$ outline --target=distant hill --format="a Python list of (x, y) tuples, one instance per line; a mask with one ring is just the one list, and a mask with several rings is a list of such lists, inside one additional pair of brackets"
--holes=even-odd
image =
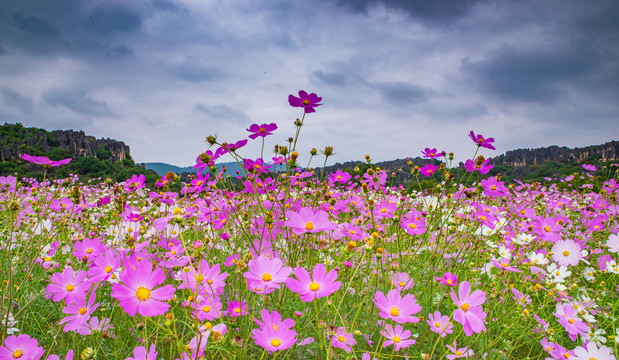
[[(145, 163), (143, 164), (147, 170), (151, 170), (155, 171), (158, 175), (164, 176), (168, 172), (173, 172), (178, 175), (185, 173), (193, 174), (197, 171), (191, 166), (185, 167), (181, 167), (165, 163), (159, 162), (151, 162), (149, 163)], [(219, 172), (223, 166), (226, 166), (227, 173), (232, 176), (235, 176), (238, 170), (241, 174), (241, 169), (237, 162), (228, 162), (226, 163), (216, 163), (216, 167)], [(207, 170), (206, 172), (211, 172)]]

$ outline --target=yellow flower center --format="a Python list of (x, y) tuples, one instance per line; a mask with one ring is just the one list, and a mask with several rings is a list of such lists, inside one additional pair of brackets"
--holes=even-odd
[(570, 319), (567, 321), (571, 324), (574, 324), (575, 322), (575, 320), (574, 319)]
[(82, 306), (79, 310), (79, 314), (82, 315), (83, 315), (88, 311), (84, 308)]
[(386, 213), (387, 211), (387, 209), (386, 208), (382, 208), (380, 211), (382, 212), (380, 213)]
[(458, 356), (462, 355), (462, 352), (458, 350), (456, 352), (457, 357)]
[(492, 185), (491, 188), (491, 190), (496, 190), (496, 186), (494, 185)]
[(416, 225), (414, 223), (410, 223), (412, 224), (409, 224), (409, 228), (414, 229), (416, 229)]
[(319, 289), (319, 285), (318, 283), (312, 282), (309, 287), (311, 291), (317, 291)]
[(343, 342), (346, 340), (343, 336), (338, 336), (338, 341)]
[(545, 226), (544, 229), (546, 232), (550, 232), (551, 230), (552, 229), (548, 226)]
[(112, 267), (108, 265), (109, 266), (106, 266), (104, 270), (105, 270), (106, 273), (110, 273), (113, 269)]
[(90, 248), (89, 249), (88, 248), (86, 252), (88, 253), (86, 254), (91, 254), (93, 251), (94, 250)]
[(240, 313), (241, 311), (241, 309), (239, 308), (234, 308), (233, 312), (234, 311), (236, 313)]
[(309, 106), (310, 102), (308, 99), (304, 99), (303, 101), (302, 99), (302, 104), (307, 106), (308, 104)]
[(202, 308), (203, 312), (208, 312), (210, 311), (210, 307), (209, 306), (205, 306)]
[(447, 281), (448, 284), (452, 284), (454, 282), (450, 279), (448, 280)]
[(212, 278), (211, 280), (210, 278), (208, 281), (207, 279), (207, 284), (211, 285), (213, 282)]
[(405, 285), (405, 283), (401, 281), (399, 283), (398, 281), (398, 285), (401, 287), (404, 287)]
[(393, 340), (395, 343), (399, 343), (401, 340), (398, 336), (394, 336), (393, 339)]
[(271, 281), (272, 278), (270, 274), (269, 273), (265, 273), (262, 277), (263, 281)]
[(464, 303), (461, 305), (461, 309), (464, 311), (468, 311), (468, 310), (470, 306), (468, 303)]
[(569, 256), (569, 251), (563, 251), (563, 255), (565, 256)]
[(13, 358), (18, 359), (22, 357), (23, 353), (21, 349), (19, 349), (14, 352), (13, 353)]
[(72, 284), (67, 284), (65, 289), (70, 292), (74, 290), (74, 285)]
[(277, 347), (281, 345), (281, 341), (279, 339), (275, 338), (271, 340), (271, 345), (275, 347)]
[(399, 316), (399, 309), (396, 307), (392, 307), (391, 311), (390, 312), (391, 316)]
[(441, 323), (437, 322), (434, 324), (436, 328), (439, 328), (443, 325)]
[(312, 222), (307, 222), (305, 226), (306, 230), (310, 231), (313, 230), (314, 227)]
[(202, 274), (198, 274), (194, 276), (196, 277), (195, 278), (196, 282), (202, 282), (200, 281), (204, 280), (204, 276)]
[(149, 299), (150, 297), (150, 290), (144, 287), (139, 287), (136, 292), (136, 296), (140, 301), (144, 301)]

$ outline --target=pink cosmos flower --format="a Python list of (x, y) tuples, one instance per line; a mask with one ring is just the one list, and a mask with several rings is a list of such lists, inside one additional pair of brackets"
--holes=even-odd
[(298, 98), (292, 95), (289, 95), (288, 100), (290, 105), (294, 107), (303, 107), (306, 114), (307, 113), (311, 113), (315, 112), (314, 107), (320, 106), (319, 102), (322, 101), (322, 98), (317, 96), (314, 92), (308, 95), (306, 91), (300, 90)]
[(329, 220), (329, 215), (327, 212), (320, 210), (313, 210), (308, 207), (303, 207), (299, 212), (289, 211), (285, 213), (288, 218), (284, 225), (289, 226), (296, 235), (301, 235), (307, 233), (315, 233), (327, 230), (333, 230), (337, 228), (337, 225)]
[(215, 264), (211, 267), (207, 260), (201, 260), (195, 268), (192, 266), (188, 272), (183, 271), (179, 271), (178, 276), (183, 282), (177, 287), (180, 289), (189, 289), (192, 291), (196, 291), (200, 294), (205, 294), (213, 296), (222, 294), (226, 285), (224, 281), (227, 278), (228, 274), (220, 271), (220, 264)]
[(96, 310), (100, 303), (93, 304), (96, 298), (96, 293), (93, 291), (90, 295), (90, 297), (87, 304), (85, 298), (76, 298), (75, 302), (63, 308), (62, 312), (70, 315), (60, 320), (59, 324), (65, 324), (64, 329), (65, 332), (77, 330), (87, 323), (92, 313)]
[(53, 161), (46, 157), (40, 156), (34, 156), (26, 154), (22, 154), (21, 157), (22, 159), (30, 162), (36, 164), (45, 166), (56, 167), (67, 164), (73, 159), (69, 158), (57, 161)]
[(584, 170), (589, 171), (597, 171), (597, 169), (594, 165), (584, 164), (582, 166)]
[(459, 348), (457, 347), (457, 343), (455, 340), (452, 345), (446, 345), (446, 347), (453, 353), (446, 356), (447, 359), (452, 360), (458, 358), (468, 358), (473, 356), (474, 352), (470, 349), (468, 349), (468, 347)]
[(165, 281), (165, 276), (162, 270), (158, 268), (153, 269), (152, 264), (146, 261), (129, 264), (125, 264), (125, 269), (119, 274), (119, 280), (123, 283), (113, 283), (111, 297), (116, 298), (125, 312), (131, 316), (135, 316), (138, 313), (143, 316), (155, 316), (163, 314), (169, 309), (170, 305), (164, 302), (174, 297), (175, 288), (171, 285), (165, 285), (159, 288), (154, 289)]
[(491, 159), (486, 159), (481, 162), (479, 165), (476, 161), (469, 159), (465, 161), (465, 169), (469, 172), (473, 172), (477, 170), (480, 174), (485, 174), (489, 172), (494, 166), (489, 164), (490, 160)]
[(487, 314), (482, 310), (481, 305), (487, 300), (484, 292), (480, 290), (477, 290), (470, 294), (470, 283), (467, 281), (463, 281), (459, 287), (459, 296), (458, 298), (452, 290), (451, 293), (451, 297), (458, 309), (454, 310), (453, 319), (462, 325), (466, 336), (471, 336), (473, 332), (478, 333), (486, 330), (484, 323)]
[(55, 273), (49, 277), (51, 282), (46, 288), (47, 294), (55, 303), (64, 299), (66, 304), (74, 303), (76, 298), (84, 298), (91, 286), (91, 282), (86, 279), (87, 274), (86, 271), (82, 270), (75, 274), (74, 269), (67, 265), (62, 273)]
[(574, 266), (578, 264), (583, 258), (581, 251), (581, 247), (575, 241), (571, 240), (561, 240), (554, 244), (551, 250), (553, 254), (552, 257), (559, 265), (564, 266)]
[(492, 150), (496, 150), (494, 146), (490, 143), (493, 143), (495, 139), (491, 138), (484, 138), (481, 134), (475, 135), (474, 131), (470, 131), (469, 136), (476, 144), (478, 147), (482, 147), (487, 148)]
[(451, 273), (452, 272), (446, 272), (443, 277), (435, 277), (435, 281), (437, 281), (445, 285), (452, 286), (456, 286), (458, 285), (457, 280), (457, 276)]
[(4, 191), (8, 192), (9, 193), (14, 193), (16, 189), (17, 179), (13, 176), (10, 175), (6, 176), (0, 176), (0, 193)]
[(294, 325), (294, 320), (288, 319), (282, 320), (282, 317), (280, 313), (276, 311), (270, 312), (266, 309), (262, 309), (260, 314), (262, 321), (255, 319), (257, 318), (252, 319), (259, 325), (262, 330), (269, 327), (273, 327), (276, 332), (283, 329), (291, 329)]
[(442, 315), (439, 311), (435, 311), (433, 314), (429, 314), (428, 317), (427, 323), (430, 327), (431, 331), (432, 331), (438, 334), (443, 338), (449, 334), (453, 334), (453, 323), (449, 321), (449, 317), (445, 315)]
[(25, 359), (37, 360), (41, 358), (45, 351), (43, 347), (38, 346), (38, 341), (25, 334), (15, 336), (17, 335), (12, 335), (7, 337), (4, 342), (4, 346), (0, 347), (0, 360), (6, 360)]
[(412, 339), (408, 339), (411, 337), (411, 330), (403, 330), (402, 325), (395, 325), (395, 327), (390, 324), (379, 321), (379, 324), (382, 323), (380, 334), (387, 339), (385, 341), (383, 344), (383, 348), (393, 344), (394, 346), (394, 351), (398, 351), (401, 349), (406, 348), (416, 343), (416, 340)]
[(488, 179), (482, 179), (481, 184), (484, 189), (484, 195), (491, 197), (501, 196), (507, 194), (508, 190), (504, 185), (504, 181), (498, 181), (496, 177), (492, 177)]
[[(193, 350), (193, 354), (198, 356), (191, 357), (192, 360), (200, 360), (200, 354), (203, 354), (207, 344), (209, 336), (212, 334), (213, 340), (220, 340), (227, 331), (227, 325), (222, 323), (214, 326), (209, 322), (208, 322), (199, 328), (199, 334), (191, 339), (189, 343), (189, 348)], [(183, 357), (183, 359), (189, 359), (189, 357)]]
[(400, 324), (407, 323), (415, 323), (419, 321), (419, 319), (413, 315), (419, 312), (422, 308), (418, 304), (414, 295), (408, 294), (402, 297), (400, 291), (396, 289), (391, 289), (386, 296), (380, 291), (376, 293), (373, 301), (380, 311), (379, 317), (380, 316), (385, 319), (391, 319)]
[(110, 322), (110, 318), (102, 318), (100, 321), (97, 316), (93, 316), (88, 323), (79, 328), (76, 332), (81, 335), (91, 335), (94, 333), (99, 333), (106, 332), (111, 337), (116, 337), (109, 333), (113, 330), (113, 326)]
[(403, 216), (401, 217), (400, 222), (400, 226), (409, 234), (413, 236), (422, 234), (426, 232), (426, 224), (425, 219), (419, 211), (413, 209)]
[(145, 175), (141, 174), (137, 175), (134, 175), (130, 178), (125, 180), (125, 186), (124, 184), (125, 189), (127, 192), (132, 191), (134, 191), (145, 187), (145, 179), (146, 181)]
[(270, 258), (264, 255), (262, 255), (255, 259), (250, 260), (248, 264), (249, 271), (244, 273), (243, 276), (248, 279), (249, 290), (260, 289), (255, 292), (262, 293), (269, 289), (280, 289), (280, 283), (284, 283), (288, 277), (292, 272), (292, 268), (288, 267), (283, 267), (283, 262), (278, 258)]
[(604, 346), (600, 346), (600, 349), (594, 342), (590, 342), (586, 344), (586, 348), (582, 346), (578, 346), (574, 351), (575, 360), (589, 360), (594, 359), (603, 360), (617, 360), (613, 354), (611, 348)]
[(492, 262), (494, 267), (505, 270), (505, 271), (516, 272), (520, 273), (522, 271), (514, 267), (509, 265), (509, 260), (505, 258), (500, 258), (502, 259), (498, 260), (491, 258), (491, 262)]
[(274, 123), (270, 123), (272, 124), (264, 124), (260, 125), (256, 124), (252, 124), (248, 129), (245, 130), (253, 134), (249, 135), (249, 138), (254, 139), (258, 137), (262, 137), (263, 138), (269, 135), (273, 135), (273, 131), (277, 130), (278, 126)]
[(615, 253), (619, 253), (619, 234), (611, 234), (607, 240), (608, 251), (611, 252)]
[(107, 249), (103, 255), (99, 256), (91, 263), (88, 271), (88, 275), (93, 283), (96, 283), (102, 281), (106, 281), (115, 277), (116, 277), (115, 272), (119, 268), (120, 264), (120, 256), (112, 249)]
[(237, 317), (248, 314), (246, 307), (246, 305), (244, 301), (238, 302), (235, 300), (229, 303), (228, 302), (228, 306), (227, 311), (230, 317)]
[(430, 177), (438, 170), (439, 166), (437, 165), (430, 164), (426, 164), (426, 165), (419, 169), (419, 172), (426, 177)]
[(338, 170), (334, 173), (329, 174), (328, 178), (330, 183), (332, 184), (337, 183), (344, 184), (348, 182), (351, 178), (352, 176), (347, 172), (343, 172), (340, 170)]
[[(71, 349), (70, 348), (67, 352), (65, 359), (66, 360), (74, 360), (74, 351)], [(57, 356), (59, 355), (52, 354), (46, 359), (49, 360), (59, 360), (61, 359)]]
[(310, 277), (309, 272), (303, 268), (299, 267), (294, 269), (294, 274), (297, 279), (291, 278), (286, 278), (286, 286), (292, 291), (301, 295), (300, 299), (305, 302), (310, 302), (317, 298), (325, 297), (330, 295), (339, 289), (341, 285), (341, 281), (336, 281), (338, 275), (337, 271), (333, 270), (326, 272), (326, 266), (323, 264), (316, 264), (312, 271), (312, 276)]
[(151, 344), (148, 354), (144, 346), (137, 347), (133, 349), (133, 353), (134, 357), (129, 357), (124, 360), (156, 360), (157, 358), (158, 353), (156, 350), (155, 344)]
[(559, 224), (558, 224), (556, 219), (552, 218), (546, 218), (541, 216), (538, 217), (533, 225), (534, 230), (539, 236), (543, 241), (554, 242), (561, 240), (561, 235), (559, 232), (564, 228)]
[(282, 350), (286, 350), (293, 346), (297, 341), (297, 332), (286, 327), (278, 327), (277, 329), (273, 326), (266, 326), (260, 329), (254, 329), (252, 332), (252, 337), (255, 341), (257, 345), (270, 352), (273, 352)]
[(353, 346), (357, 343), (352, 333), (347, 333), (344, 327), (339, 327), (336, 331), (331, 340), (331, 345), (336, 348), (339, 348), (343, 350), (347, 353), (351, 353), (351, 346)]
[(85, 238), (84, 240), (75, 243), (73, 247), (74, 247), (73, 255), (79, 260), (81, 260), (85, 257), (88, 262), (92, 261), (96, 257), (101, 255), (106, 249), (99, 238), (95, 238), (91, 239)]
[(442, 153), (438, 152), (436, 148), (431, 149), (429, 148), (425, 148), (424, 152), (423, 150), (422, 153), (423, 157), (430, 158), (434, 159), (435, 158), (440, 156), (441, 154)]
[(405, 272), (397, 272), (392, 276), (390, 277), (391, 283), (395, 288), (401, 291), (404, 291), (409, 289), (413, 287), (414, 286), (414, 282), (412, 278)]
[(557, 317), (557, 321), (565, 328), (568, 333), (571, 340), (576, 341), (578, 335), (585, 336), (589, 333), (589, 326), (578, 317), (578, 314), (574, 307), (567, 303), (562, 305), (557, 303), (556, 308), (556, 312), (552, 314)]

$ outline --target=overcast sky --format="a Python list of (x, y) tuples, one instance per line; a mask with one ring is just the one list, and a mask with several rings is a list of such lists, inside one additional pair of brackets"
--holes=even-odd
[[(619, 2), (615, 0), (575, 1), (369, 0), (233, 0), (157, 0), (141, 1), (87, 0), (1, 0), (0, 5), (0, 122), (17, 123), (51, 130), (82, 129), (89, 135), (125, 141), (136, 162), (166, 162), (181, 166), (193, 165), (197, 155), (206, 149), (205, 136), (218, 133), (220, 141), (233, 142), (247, 137), (251, 123), (278, 123), (279, 129), (265, 141), (268, 149), (294, 135), (293, 121), (303, 112), (288, 105), (287, 96), (305, 90), (323, 97), (323, 105), (307, 116), (298, 146), (303, 164), (311, 147), (334, 146), (336, 154), (329, 163), (363, 159), (367, 153), (376, 161), (419, 156), (426, 146), (454, 152), (459, 162), (471, 157), (475, 149), (467, 135), (470, 130), (495, 138), (497, 151), (483, 151), (489, 157), (513, 149), (552, 146), (582, 147), (619, 139)], [(253, 140), (240, 154), (254, 158), (260, 154), (260, 140)], [(323, 165), (321, 158), (312, 165)]]

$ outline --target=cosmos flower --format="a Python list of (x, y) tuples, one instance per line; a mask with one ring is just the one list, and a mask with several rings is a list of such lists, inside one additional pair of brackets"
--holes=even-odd
[(336, 281), (338, 275), (337, 271), (333, 270), (326, 272), (326, 266), (321, 263), (316, 265), (312, 271), (312, 276), (310, 277), (309, 272), (303, 268), (299, 267), (294, 269), (294, 274), (297, 279), (291, 278), (286, 279), (286, 286), (292, 291), (301, 295), (300, 299), (305, 302), (310, 302), (317, 298), (325, 297), (330, 295), (339, 289), (341, 285), (341, 281)]
[(589, 360), (593, 359), (604, 360), (615, 360), (616, 358), (612, 353), (612, 349), (605, 346), (600, 346), (600, 348), (593, 342), (586, 343), (586, 347), (580, 346), (574, 349), (574, 360)]
[(253, 124), (247, 129), (246, 130), (251, 133), (248, 138), (255, 139), (258, 137), (262, 137), (263, 138), (269, 135), (273, 135), (273, 131), (277, 130), (278, 126), (274, 123), (270, 123), (272, 124), (264, 124), (260, 125), (256, 124)]
[(77, 297), (75, 302), (65, 307), (62, 312), (70, 315), (60, 320), (59, 324), (65, 324), (64, 329), (65, 332), (77, 330), (87, 323), (92, 313), (96, 310), (99, 305), (99, 303), (94, 304), (96, 297), (96, 293), (93, 291), (90, 295), (90, 297), (87, 304), (85, 298)]
[(431, 158), (433, 159), (438, 157), (442, 155), (442, 153), (437, 151), (437, 149), (435, 148), (431, 149), (429, 148), (425, 148), (424, 152), (423, 150), (422, 153), (423, 157), (427, 158)]
[(25, 334), (13, 335), (7, 337), (4, 342), (4, 346), (0, 347), (0, 360), (9, 360), (22, 359), (37, 360), (41, 358), (45, 351), (43, 347), (39, 346), (37, 340)]
[(381, 335), (386, 338), (385, 342), (383, 344), (383, 348), (393, 344), (394, 346), (394, 351), (398, 351), (401, 349), (406, 348), (416, 343), (416, 340), (410, 339), (411, 335), (411, 330), (404, 330), (401, 325), (395, 325), (395, 327), (391, 324), (382, 322), (382, 328), (380, 332)]
[(443, 275), (443, 277), (435, 277), (435, 281), (439, 282), (442, 284), (450, 286), (456, 286), (458, 285), (457, 280), (458, 279), (456, 275), (455, 275), (450, 272), (448, 272)]
[(492, 150), (496, 150), (494, 146), (490, 143), (493, 143), (495, 139), (491, 138), (484, 138), (481, 134), (475, 135), (474, 131), (470, 131), (469, 136), (476, 144), (477, 146), (487, 148)]
[(157, 358), (158, 353), (156, 350), (155, 344), (151, 344), (149, 351), (147, 352), (146, 348), (142, 346), (134, 348), (133, 351), (133, 356), (135, 357), (129, 357), (124, 360), (156, 360)]
[[(250, 289), (276, 289), (280, 288), (280, 283), (284, 283), (288, 277), (292, 272), (292, 268), (288, 267), (283, 267), (283, 262), (278, 258), (270, 258), (265, 255), (262, 255), (255, 259), (250, 260), (248, 264), (249, 271), (246, 272), (242, 275), (248, 280)], [(264, 291), (255, 291), (259, 293)]]
[(273, 326), (266, 326), (262, 328), (252, 330), (252, 337), (255, 341), (257, 345), (270, 352), (273, 352), (288, 349), (297, 342), (297, 332), (286, 327), (278, 327), (277, 329)]
[(396, 289), (390, 290), (386, 296), (379, 290), (375, 295), (373, 301), (380, 311), (379, 317), (380, 316), (385, 319), (391, 319), (400, 324), (407, 323), (415, 323), (419, 321), (419, 318), (412, 316), (423, 309), (417, 303), (414, 295), (408, 294), (402, 297), (400, 291)]
[(294, 107), (303, 107), (306, 114), (307, 113), (311, 113), (315, 112), (314, 107), (320, 106), (319, 102), (322, 101), (322, 98), (317, 96), (314, 92), (308, 95), (306, 91), (300, 90), (298, 98), (292, 95), (289, 95), (288, 100), (290, 105)]
[(239, 302), (235, 300), (227, 304), (229, 305), (228, 306), (227, 311), (230, 317), (237, 317), (241, 316), (246, 315), (248, 314), (245, 302), (243, 301)]
[(164, 282), (165, 276), (162, 270), (158, 268), (153, 269), (151, 263), (147, 261), (143, 261), (130, 264), (125, 264), (125, 269), (120, 274), (118, 279), (122, 282), (112, 284), (112, 290), (111, 297), (116, 298), (125, 312), (131, 316), (138, 314), (149, 317), (163, 314), (169, 309), (170, 305), (164, 302), (174, 297), (175, 288), (171, 285), (167, 285), (157, 288), (156, 287)]
[(458, 309), (454, 310), (453, 319), (462, 325), (466, 336), (470, 336), (474, 333), (479, 333), (486, 330), (484, 323), (487, 314), (482, 310), (481, 305), (487, 300), (484, 292), (480, 290), (477, 290), (472, 293), (470, 291), (470, 283), (467, 281), (463, 281), (459, 286), (459, 292), (457, 297), (453, 291), (451, 291), (451, 297)]
[(40, 156), (34, 156), (26, 154), (22, 154), (21, 157), (22, 159), (30, 162), (35, 164), (52, 167), (58, 167), (62, 165), (68, 164), (72, 159), (73, 158), (69, 158), (57, 161), (53, 161), (46, 157)]
[(438, 334), (443, 338), (449, 334), (453, 333), (453, 323), (449, 321), (449, 317), (446, 315), (442, 315), (439, 311), (435, 311), (433, 314), (429, 314), (428, 317), (427, 323), (430, 327), (431, 331), (432, 331)]
[(64, 299), (66, 304), (70, 304), (74, 302), (76, 298), (84, 298), (91, 286), (91, 282), (86, 278), (87, 274), (86, 271), (82, 270), (75, 274), (74, 269), (67, 265), (62, 273), (55, 273), (49, 277), (51, 282), (46, 288), (47, 294), (55, 303)]
[(440, 166), (431, 164), (427, 164), (425, 165), (419, 169), (419, 172), (426, 177), (430, 177), (437, 171), (439, 167)]
[(333, 230), (337, 228), (336, 224), (330, 221), (328, 212), (320, 210), (313, 210), (308, 207), (302, 207), (299, 212), (289, 211), (285, 213), (288, 218), (284, 225), (289, 226), (296, 235), (301, 235), (307, 233), (315, 233), (327, 230)]
[(336, 331), (331, 340), (331, 345), (336, 348), (339, 348), (343, 350), (347, 353), (349, 353), (352, 351), (351, 346), (353, 346), (357, 343), (352, 333), (347, 333), (344, 327), (339, 327)]
[(571, 240), (561, 240), (554, 244), (551, 250), (553, 254), (552, 257), (560, 266), (574, 266), (578, 264), (583, 258), (581, 251), (581, 247), (575, 241)]

